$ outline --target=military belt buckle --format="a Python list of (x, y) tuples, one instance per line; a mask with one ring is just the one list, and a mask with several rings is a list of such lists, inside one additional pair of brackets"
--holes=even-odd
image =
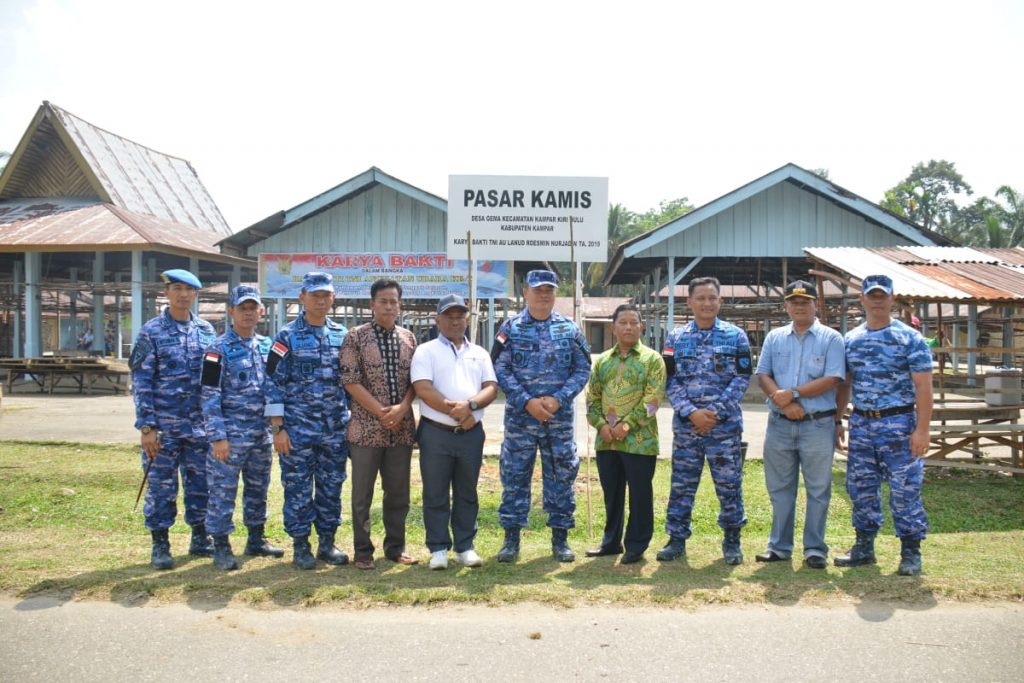
[(869, 413), (869, 417), (871, 417), (875, 419), (879, 419), (883, 417), (882, 412), (883, 411), (877, 410), (869, 410), (868, 413)]

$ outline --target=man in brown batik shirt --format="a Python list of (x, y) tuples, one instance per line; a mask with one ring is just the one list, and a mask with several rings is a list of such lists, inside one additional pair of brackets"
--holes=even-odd
[(416, 344), (414, 334), (396, 324), (400, 312), (402, 288), (395, 280), (383, 279), (372, 284), (370, 305), (374, 321), (349, 330), (340, 352), (341, 380), (352, 399), (352, 416), (347, 435), (350, 444), (352, 517), (356, 568), (374, 569), (374, 546), (370, 536), (370, 513), (377, 476), (379, 471), (383, 490), (384, 553), (386, 558), (400, 564), (414, 564), (418, 561), (405, 552), (405, 524), (409, 510), (410, 467), (412, 447), (415, 441), (415, 420), (412, 410), (414, 393), (410, 380), (410, 367)]

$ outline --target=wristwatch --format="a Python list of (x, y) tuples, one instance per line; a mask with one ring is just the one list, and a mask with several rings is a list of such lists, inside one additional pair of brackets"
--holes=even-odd
[(793, 389), (790, 389), (792, 396), (793, 399), (797, 399), (800, 398), (801, 394), (799, 390), (795, 388), (791, 388)]
[(282, 431), (286, 431), (286, 429), (284, 425), (271, 425), (271, 433), (275, 435)]
[(142, 435), (146, 435), (150, 433), (154, 428), (150, 425), (143, 425), (140, 429), (140, 431)]
[(470, 410), (475, 411), (479, 409), (479, 405), (476, 401), (472, 399), (468, 401), (468, 405), (470, 409)]

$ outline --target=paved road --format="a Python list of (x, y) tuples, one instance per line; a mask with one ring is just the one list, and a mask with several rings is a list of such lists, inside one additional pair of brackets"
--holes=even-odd
[(125, 607), (109, 603), (79, 603), (37, 598), (16, 602), (0, 600), (0, 680), (151, 681), (296, 679), (314, 674), (324, 679), (453, 680), (798, 680), (1019, 681), (1024, 663), (1024, 605), (939, 605), (914, 609), (875, 605), (816, 607), (707, 607), (696, 611), (607, 608), (554, 609), (528, 605), (509, 607), (401, 608), (366, 611), (217, 609), (208, 612), (181, 605), (161, 607)]
[[(17, 393), (4, 395), (3, 410), (0, 414), (0, 440), (59, 440), (92, 443), (138, 443), (139, 435), (134, 429), (134, 409), (131, 397), (110, 395), (82, 396), (75, 394), (45, 395), (22, 388)], [(767, 420), (767, 408), (762, 404), (748, 402), (743, 405), (745, 423), (744, 440), (751, 444), (748, 457), (760, 457)], [(484, 424), (487, 435), (486, 455), (497, 456), (504, 433), (503, 425), (504, 403), (499, 402), (486, 409)], [(658, 415), (662, 457), (670, 457), (672, 438), (672, 409), (663, 403)], [(593, 454), (594, 430), (588, 428), (582, 416), (583, 402), (578, 400), (578, 450), (581, 455)], [(752, 389), (747, 397), (753, 398), (757, 390)]]

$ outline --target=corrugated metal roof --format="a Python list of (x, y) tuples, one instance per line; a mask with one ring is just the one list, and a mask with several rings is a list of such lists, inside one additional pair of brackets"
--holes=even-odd
[(809, 248), (804, 250), (808, 255), (847, 277), (858, 281), (871, 274), (883, 273), (892, 277), (896, 296), (904, 300), (962, 302), (976, 301), (1024, 303), (1024, 249), (993, 249), (958, 247), (892, 247), (886, 248)]
[(93, 125), (54, 105), (46, 103), (54, 112), (89, 164), (115, 205), (131, 210), (226, 235), (233, 234), (210, 195), (189, 162), (151, 149)]
[(54, 211), (40, 216), (0, 224), (0, 252), (36, 250), (45, 251), (129, 251), (156, 246), (220, 262), (252, 266), (254, 260), (232, 257), (221, 253), (215, 243), (219, 236), (205, 230), (106, 204), (100, 204), (81, 208)]
[(5, 200), (0, 200), (0, 224), (12, 222), (29, 218), (35, 218), (102, 203), (96, 200), (77, 197), (53, 197), (51, 198), (21, 198)]

